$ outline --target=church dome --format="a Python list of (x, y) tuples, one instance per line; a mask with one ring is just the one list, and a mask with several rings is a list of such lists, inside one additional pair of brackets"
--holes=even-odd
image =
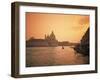
[(50, 39), (52, 40), (56, 40), (56, 38), (54, 32), (52, 31), (50, 35)]

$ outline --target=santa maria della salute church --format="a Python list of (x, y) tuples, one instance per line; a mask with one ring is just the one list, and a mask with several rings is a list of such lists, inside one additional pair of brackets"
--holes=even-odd
[(52, 31), (50, 35), (45, 35), (45, 38), (43, 39), (37, 39), (31, 38), (27, 41), (26, 42), (26, 46), (29, 47), (35, 47), (38, 46), (36, 47), (40, 46), (40, 47), (44, 46), (49, 47), (49, 46), (54, 47), (58, 46), (58, 40), (57, 40), (55, 35), (53, 31)]
[(48, 43), (48, 45), (53, 46), (58, 46), (58, 41), (55, 36), (54, 31), (53, 33), (53, 30), (51, 34), (46, 36), (45, 34), (45, 39)]

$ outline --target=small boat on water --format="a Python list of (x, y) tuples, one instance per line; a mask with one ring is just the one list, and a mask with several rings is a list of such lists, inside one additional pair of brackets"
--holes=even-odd
[(62, 49), (64, 49), (64, 46), (62, 46)]

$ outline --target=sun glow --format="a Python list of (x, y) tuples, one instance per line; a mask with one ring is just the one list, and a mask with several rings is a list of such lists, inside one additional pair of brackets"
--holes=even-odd
[(26, 15), (26, 38), (27, 40), (32, 37), (42, 39), (44, 39), (45, 34), (50, 34), (53, 29), (54, 33), (55, 34), (58, 41), (66, 41), (75, 42), (79, 42), (82, 37), (88, 28), (90, 24), (89, 23), (89, 16), (87, 15), (80, 15), (64, 14), (53, 14), (49, 13), (51, 14), (47, 13), (49, 14), (43, 13), (37, 13), (27, 12)]

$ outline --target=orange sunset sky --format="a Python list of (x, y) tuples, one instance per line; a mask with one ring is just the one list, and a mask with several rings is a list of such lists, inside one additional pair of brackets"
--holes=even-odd
[(46, 34), (50, 34), (53, 30), (55, 35), (56, 35), (56, 39), (59, 41), (66, 41), (75, 42), (79, 42), (82, 37), (88, 28), (90, 24), (89, 17), (88, 15), (81, 15), (65, 14), (57, 14), (43, 13), (39, 13), (27, 12), (26, 15), (26, 40), (27, 40), (32, 37), (36, 38), (37, 39), (44, 39), (44, 35)]

